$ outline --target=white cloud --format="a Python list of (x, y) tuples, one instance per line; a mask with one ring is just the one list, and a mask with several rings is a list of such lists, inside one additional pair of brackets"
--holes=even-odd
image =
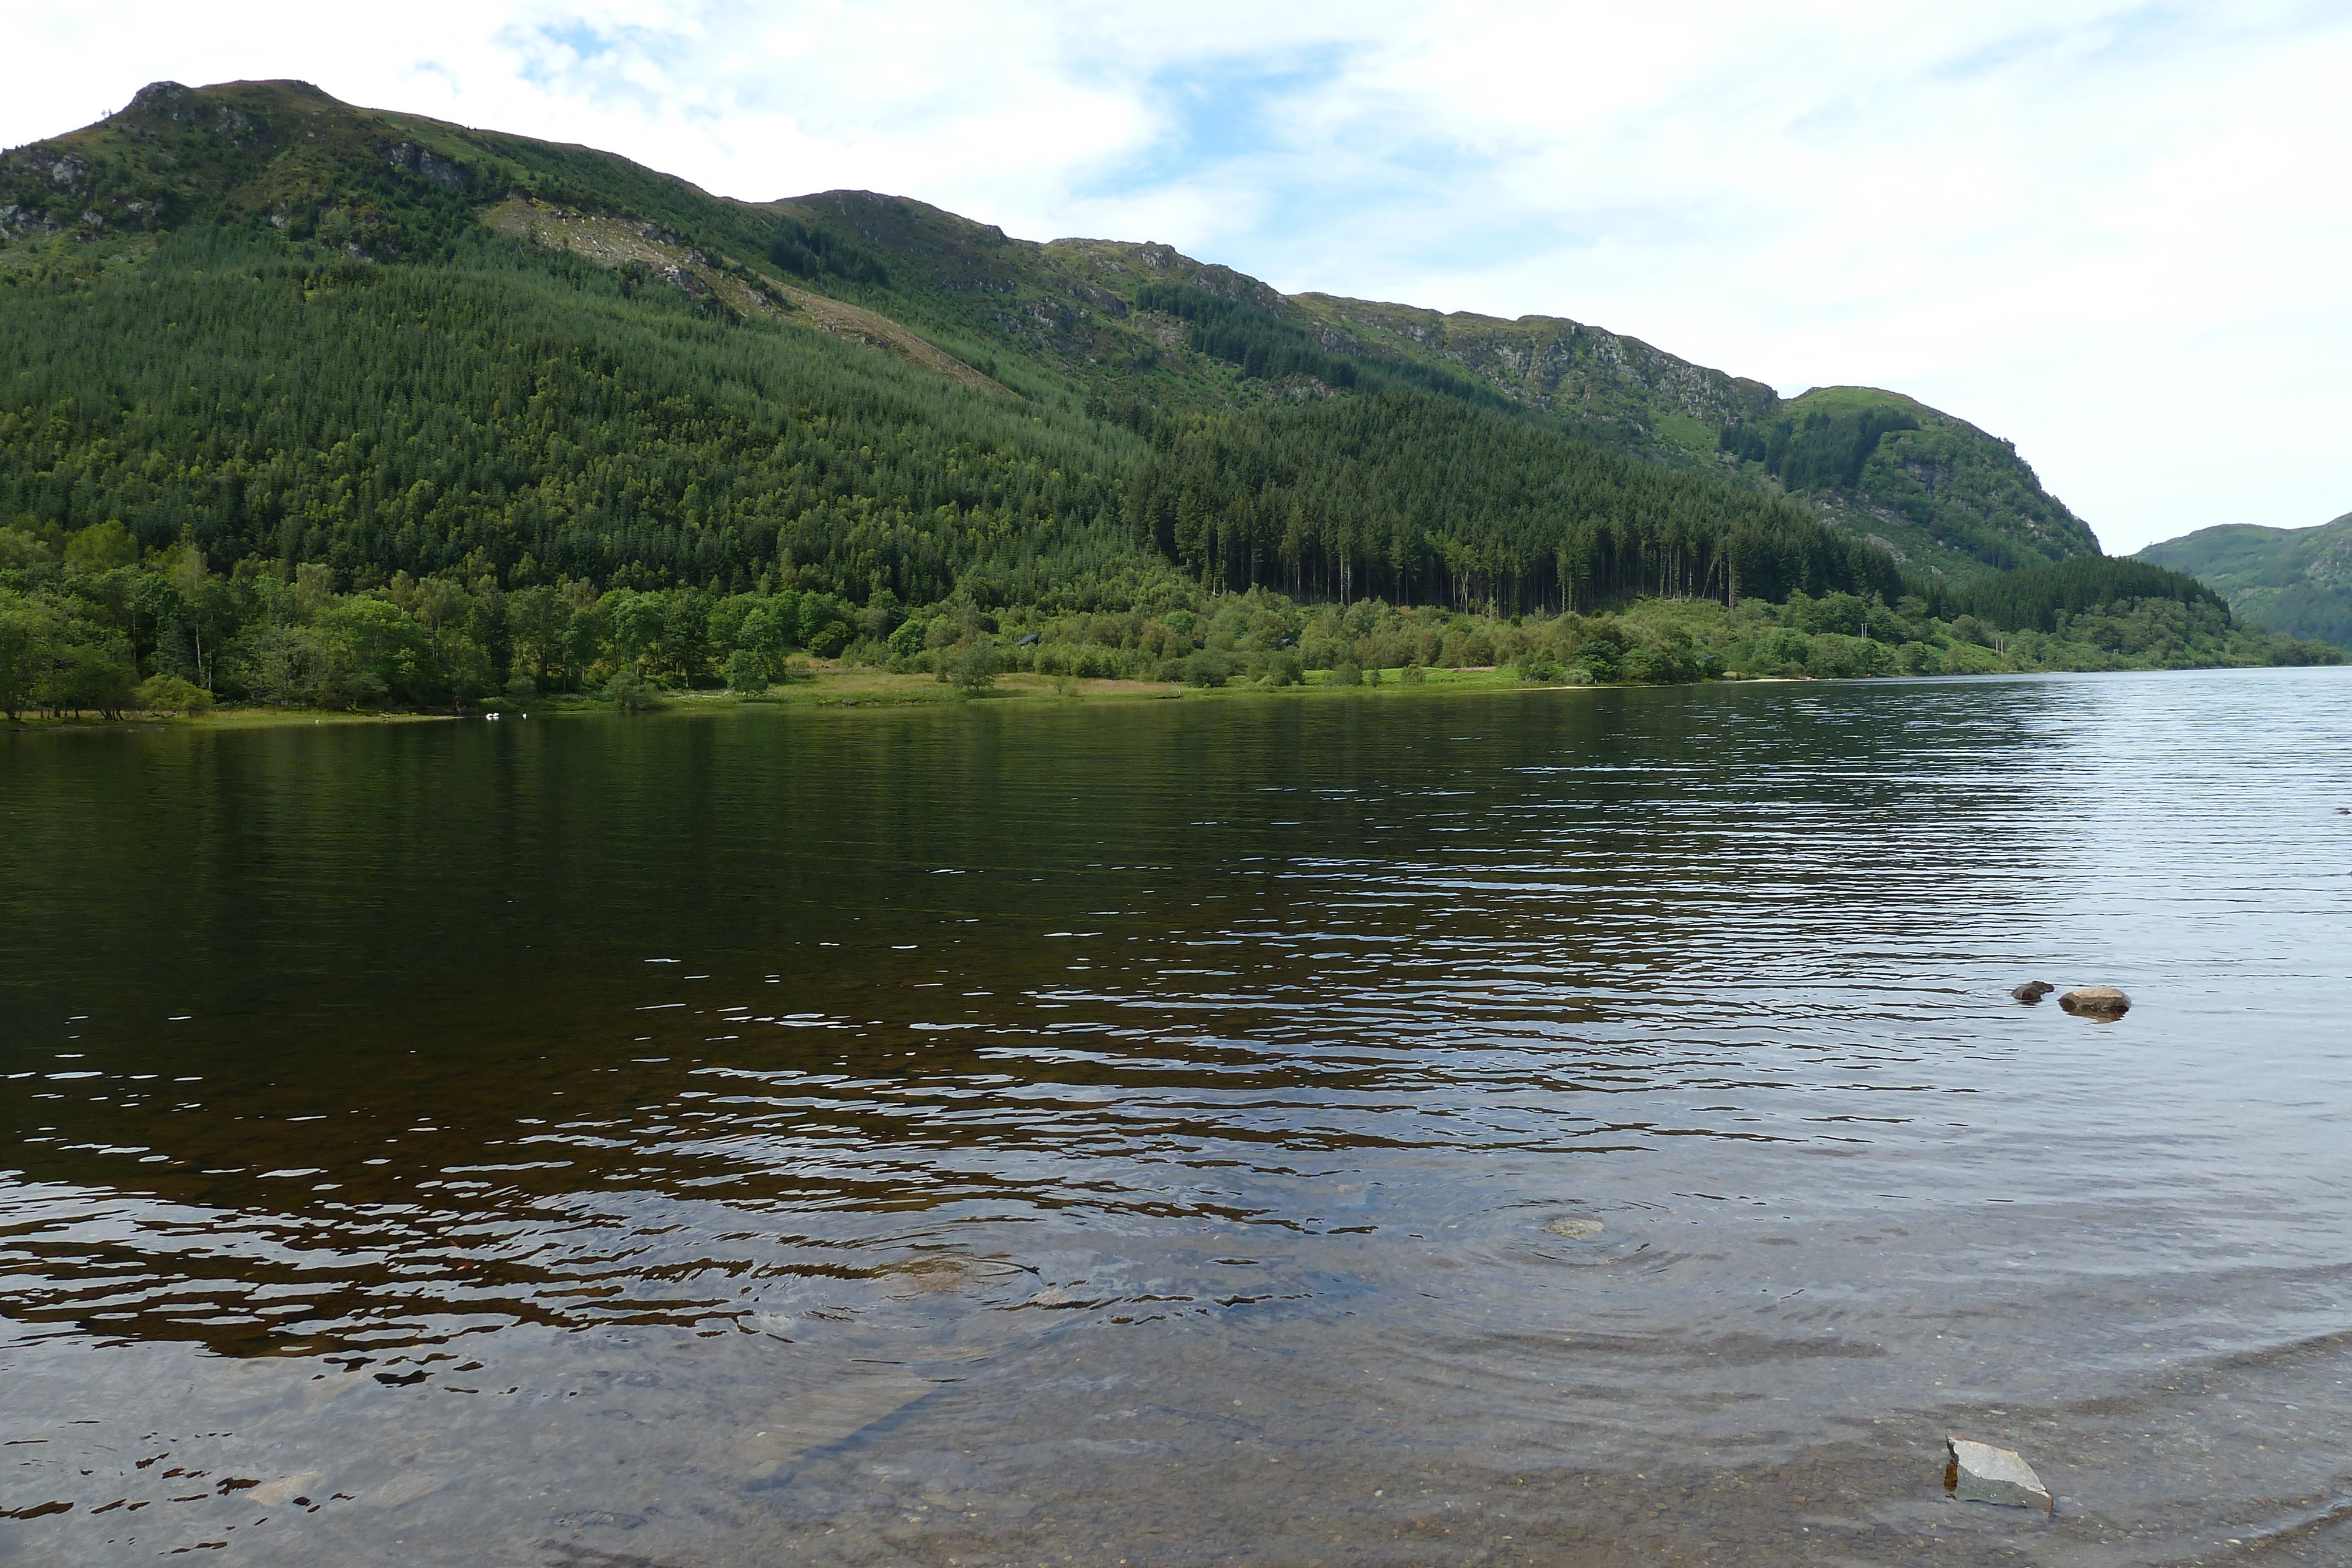
[(793, 5), (633, 0), (563, 7), (524, 0), (420, 0), (392, 16), (270, 2), (200, 10), (129, 0), (99, 13), (54, 7), (14, 24), (12, 92), (0, 108), (0, 142), (14, 144), (97, 119), (147, 80), (301, 76), (346, 99), (614, 150), (726, 193), (761, 198), (842, 185), (899, 191), (1038, 238), (1070, 233), (1162, 239), (1277, 283), (1461, 308), (1569, 315), (1640, 335), (1672, 351), (1783, 386), (1853, 381), (1897, 387), (2009, 437), (2114, 549), (2222, 520), (2301, 526), (2352, 507), (2332, 453), (2352, 413), (2341, 371), (2352, 337), (2339, 277), (2352, 238), (2344, 180), (2352, 127), (2336, 106), (2352, 61), (2352, 19), (2338, 5), (2253, 2), (2203, 10), (2063, 0), (1921, 9), (1858, 4), (1316, 5), (878, 3)]

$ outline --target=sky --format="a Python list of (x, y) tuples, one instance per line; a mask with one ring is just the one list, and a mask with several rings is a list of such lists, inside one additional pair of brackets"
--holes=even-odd
[(598, 147), (750, 200), (851, 186), (913, 196), (1034, 240), (1076, 235), (1162, 241), (1296, 292), (1313, 290), (1503, 316), (1564, 315), (1780, 388), (1861, 383), (1901, 391), (2008, 439), (2114, 554), (2221, 522), (2306, 527), (2352, 510), (2352, 303), (2351, 3), (2259, 0), (2217, 5), (1983, 0), (1968, 4), (1448, 4), (873, 0), (855, 5), (670, 0), (410, 0), (395, 11), (300, 4), (117, 0), (103, 7), (32, 7), (10, 21), (10, 91), (0, 99), (0, 145), (14, 146), (102, 118), (147, 82), (299, 77), (348, 101)]

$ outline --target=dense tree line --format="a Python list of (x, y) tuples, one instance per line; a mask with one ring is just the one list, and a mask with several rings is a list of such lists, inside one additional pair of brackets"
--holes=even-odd
[(878, 287), (887, 286), (889, 279), (887, 265), (870, 250), (838, 238), (829, 230), (788, 217), (780, 220), (765, 251), (770, 260), (782, 268), (807, 280), (828, 275)]
[(509, 588), (568, 576), (629, 586), (750, 587), (763, 572), (863, 599), (880, 584), (905, 600), (944, 597), (962, 571), (1001, 551), (1020, 558), (1113, 525), (1139, 444), (1128, 432), (1058, 410), (1007, 405), (802, 329), (709, 318), (671, 290), (623, 298), (624, 279), (568, 258), (476, 240), (467, 265), (424, 270), (258, 251), (217, 235), (181, 237), (140, 269), (99, 277), (0, 276), (0, 518), (77, 529), (119, 520), (146, 550), (190, 538), (215, 560), (322, 561), (360, 587), (410, 575), (493, 573)]
[(2190, 577), (2133, 559), (2088, 556), (1956, 584), (1934, 584), (1923, 590), (1939, 614), (1969, 614), (2004, 630), (2029, 629), (2054, 632), (2063, 618), (2116, 601), (2168, 601), (2213, 612), (2223, 625), (2230, 622), (2230, 611), (2220, 594)]
[(1136, 535), (1218, 588), (1277, 587), (1297, 596), (1436, 601), (1464, 607), (1580, 609), (1634, 596), (1782, 599), (1795, 591), (1902, 592), (1893, 559), (1788, 503), (1620, 457), (1538, 425), (1436, 398), (1395, 392), (1235, 414), (1217, 413), (1160, 422), (1151, 455), (1129, 488), (1126, 516)]
[(2052, 627), (2010, 627), (1916, 595), (1792, 594), (1787, 602), (1643, 600), (1621, 612), (1480, 615), (1434, 604), (1307, 603), (1264, 588), (1218, 594), (1168, 567), (1123, 581), (1118, 609), (1026, 602), (992, 607), (962, 590), (938, 604), (905, 607), (885, 588), (859, 605), (823, 590), (604, 589), (572, 579), (503, 591), (493, 579), (394, 577), (374, 589), (342, 593), (323, 562), (281, 571), (254, 557), (216, 573), (191, 542), (140, 556), (127, 530), (110, 523), (68, 538), (0, 528), (0, 711), (62, 714), (201, 709), (217, 699), (278, 707), (445, 709), (584, 692), (640, 707), (667, 690), (724, 686), (749, 694), (793, 678), (808, 655), (984, 686), (1002, 669), (1062, 677), (1295, 685), (1310, 677), (1349, 685), (1434, 669), (1510, 665), (1528, 681), (1666, 682), (1741, 673), (1824, 677), (2340, 662), (2336, 649), (2244, 630), (2210, 600), (2145, 596), (2057, 611)]
[(1183, 564), (1214, 589), (1275, 583), (1300, 595), (1573, 608), (1643, 592), (1778, 598), (1793, 589), (1895, 588), (1887, 559), (1793, 508), (1721, 484), (1641, 465), (1506, 414), (1404, 390), (1244, 413), (1111, 420), (976, 394), (793, 327), (718, 319), (659, 289), (627, 298), (625, 280), (570, 259), (476, 240), (464, 263), (426, 271), (257, 249), (216, 234), (182, 236), (140, 268), (85, 277), (11, 273), (0, 337), (0, 517), (65, 531), (120, 521), (142, 551), (189, 540), (216, 561), (322, 562), (362, 590), (405, 573), (493, 578), (507, 591), (565, 578), (608, 586), (745, 591), (761, 582), (929, 603), (965, 584), (1001, 600), (1055, 598), (1076, 580), (1115, 580), (1136, 548)]
[(1848, 411), (1809, 411), (1801, 417), (1780, 418), (1763, 425), (1738, 423), (1727, 426), (1719, 434), (1718, 449), (1762, 465), (1766, 472), (1792, 492), (1821, 488), (1853, 488), (1859, 481), (1864, 465), (1887, 434), (1920, 429), (1918, 419), (1898, 408), (1879, 407)]
[(1137, 308), (1172, 315), (1189, 323), (1189, 346), (1208, 357), (1234, 366), (1246, 377), (1274, 382), (1291, 377), (1307, 377), (1335, 390), (1412, 388), (1498, 411), (1515, 406), (1490, 387), (1426, 364), (1397, 358), (1365, 358), (1331, 351), (1316, 330), (1262, 307), (1229, 298), (1192, 285), (1148, 282), (1137, 288)]

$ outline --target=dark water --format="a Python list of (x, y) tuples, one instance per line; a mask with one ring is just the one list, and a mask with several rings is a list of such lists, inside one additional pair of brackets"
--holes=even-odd
[[(2352, 1538), (2352, 675), (2306, 672), (838, 715), (803, 711), (276, 731), (0, 736), (0, 1550), (7, 1563), (106, 1563), (198, 1548), (252, 1563), (2345, 1563)], [(1946, 1430), (2022, 1448), (2062, 1499), (2054, 1519), (1946, 1500)], [(2027, 977), (2123, 986), (2137, 1006), (2110, 1026), (2006, 998)]]

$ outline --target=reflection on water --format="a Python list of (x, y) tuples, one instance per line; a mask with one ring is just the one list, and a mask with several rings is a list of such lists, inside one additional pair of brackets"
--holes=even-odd
[[(12, 1149), (0, 1171), (0, 1561), (95, 1563), (207, 1545), (253, 1563), (1506, 1562), (2339, 1563), (2352, 1557), (2346, 1019), (2352, 1014), (2352, 679), (2306, 671), (2182, 675), (854, 715), (790, 712), (236, 733), (0, 737), (0, 1103)], [(2063, 1499), (2054, 1521), (1944, 1498), (1945, 1430), (2022, 1448)], [(2126, 988), (2131, 1014), (2108, 1025), (2008, 998), (2029, 977)]]

